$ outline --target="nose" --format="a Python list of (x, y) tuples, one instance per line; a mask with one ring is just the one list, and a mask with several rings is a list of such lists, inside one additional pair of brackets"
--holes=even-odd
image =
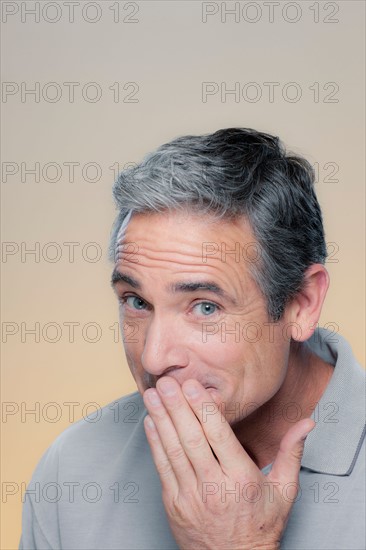
[(154, 376), (161, 376), (174, 369), (185, 368), (188, 364), (188, 349), (180, 323), (175, 319), (168, 317), (163, 318), (155, 313), (145, 334), (144, 348), (141, 358), (142, 365), (145, 371)]

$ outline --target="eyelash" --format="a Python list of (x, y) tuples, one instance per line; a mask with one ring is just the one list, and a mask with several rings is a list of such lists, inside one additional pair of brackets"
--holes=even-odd
[[(193, 309), (203, 304), (206, 304), (215, 307), (216, 309), (212, 314), (212, 315), (206, 315), (202, 314), (203, 317), (209, 317), (220, 311), (222, 310), (221, 306), (220, 306), (214, 302), (206, 300), (202, 300), (200, 301), (195, 303), (192, 308)], [(146, 309), (141, 309), (141, 310), (130, 307), (134, 311), (145, 311), (149, 309), (149, 306), (143, 299), (136, 295), (126, 295), (124, 296), (123, 296), (118, 299), (119, 303), (123, 306), (127, 303), (128, 298), (136, 298), (140, 300), (145, 304), (148, 306)]]
[(202, 314), (203, 317), (209, 317), (221, 310), (220, 306), (219, 306), (213, 302), (207, 301), (201, 301), (194, 304), (193, 309), (196, 307), (200, 306), (204, 305), (203, 304), (212, 306), (216, 308), (212, 315), (206, 315)]
[[(118, 300), (121, 305), (125, 305), (126, 304), (128, 299), (131, 298), (136, 298), (140, 300), (145, 304), (148, 305), (143, 299), (136, 295), (124, 295), (126, 296), (119, 297), (119, 299)], [(134, 309), (136, 311), (146, 311), (144, 310), (140, 310), (132, 308), (130, 309)]]

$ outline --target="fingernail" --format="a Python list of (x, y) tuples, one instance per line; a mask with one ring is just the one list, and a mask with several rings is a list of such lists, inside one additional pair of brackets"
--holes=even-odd
[(158, 390), (162, 392), (163, 394), (168, 396), (173, 395), (176, 393), (176, 385), (175, 381), (168, 377), (164, 377), (158, 381), (157, 386)]
[(149, 429), (154, 430), (155, 430), (155, 425), (151, 417), (150, 416), (146, 416), (146, 420), (145, 421)]
[(147, 394), (149, 402), (154, 406), (160, 405), (161, 403), (160, 397), (159, 397), (158, 393), (154, 390), (152, 391), (148, 391), (148, 394)]

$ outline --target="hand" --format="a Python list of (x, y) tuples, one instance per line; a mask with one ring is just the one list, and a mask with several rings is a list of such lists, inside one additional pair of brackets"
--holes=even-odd
[[(144, 392), (144, 402), (149, 414), (145, 419), (145, 430), (162, 486), (162, 497), (171, 529), (180, 548), (190, 550), (228, 549), (233, 550), (277, 550), (298, 490), (298, 478), (305, 438), (316, 424), (310, 419), (304, 419), (293, 425), (283, 438), (270, 474), (265, 476), (245, 451), (208, 391), (197, 380), (187, 380), (180, 386), (173, 377), (166, 376), (158, 380), (156, 389), (149, 389)], [(215, 414), (204, 415), (205, 407), (210, 404), (210, 413), (215, 405), (217, 410)]]

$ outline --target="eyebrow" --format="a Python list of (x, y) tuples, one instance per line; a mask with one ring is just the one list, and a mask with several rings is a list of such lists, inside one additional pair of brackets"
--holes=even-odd
[[(169, 285), (168, 290), (175, 293), (181, 292), (186, 293), (194, 292), (200, 290), (205, 290), (213, 293), (229, 301), (234, 305), (237, 305), (237, 301), (221, 287), (214, 282), (209, 280), (205, 281), (180, 282)], [(116, 283), (120, 282), (124, 282), (136, 289), (141, 290), (141, 285), (137, 280), (130, 276), (115, 269), (114, 270), (111, 279), (111, 286), (115, 287)]]
[(236, 305), (235, 299), (228, 294), (224, 289), (215, 283), (211, 281), (201, 281), (197, 282), (180, 282), (170, 285), (170, 289), (174, 292), (184, 292), (188, 293), (190, 292), (194, 292), (198, 290), (204, 290), (212, 292)]
[(141, 285), (140, 284), (137, 280), (130, 276), (124, 273), (119, 272), (116, 268), (115, 268), (112, 274), (111, 279), (111, 287), (115, 287), (116, 283), (120, 282), (124, 282), (136, 289), (141, 289)]

